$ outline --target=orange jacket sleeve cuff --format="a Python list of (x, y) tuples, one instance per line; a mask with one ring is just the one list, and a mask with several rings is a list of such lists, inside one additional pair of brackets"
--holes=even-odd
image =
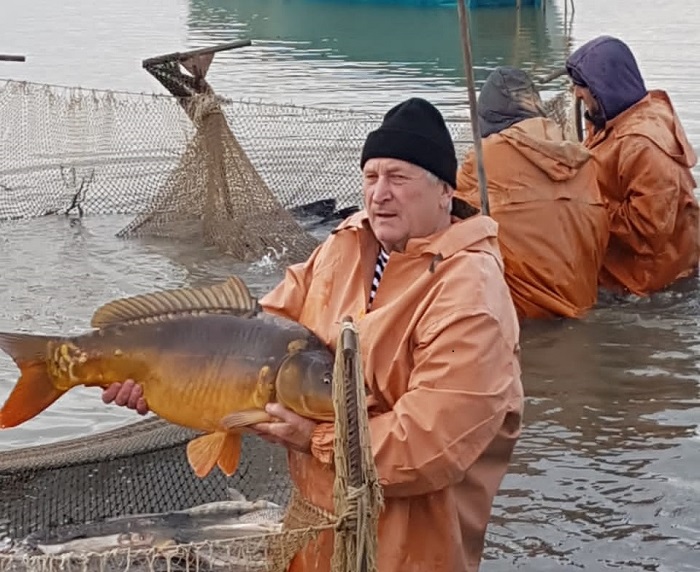
[(331, 465), (334, 461), (334, 425), (331, 423), (322, 423), (317, 425), (311, 437), (311, 454), (316, 458), (323, 463)]

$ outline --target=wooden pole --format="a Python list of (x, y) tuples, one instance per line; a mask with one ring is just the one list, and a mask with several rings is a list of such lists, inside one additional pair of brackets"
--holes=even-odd
[(539, 84), (545, 84), (550, 82), (562, 76), (567, 74), (566, 67), (561, 67), (542, 77), (537, 80)]
[(26, 60), (25, 56), (19, 55), (6, 55), (0, 54), (0, 61), (25, 62)]
[(216, 53), (216, 52), (250, 46), (251, 40), (240, 40), (220, 44), (209, 48), (202, 48), (184, 52), (175, 52), (142, 60), (142, 66), (145, 68), (156, 64), (165, 63), (171, 61), (182, 61), (194, 57)]
[[(175, 52), (149, 58), (142, 60), (142, 67), (163, 85), (171, 94), (177, 98), (190, 117), (192, 109), (188, 103), (191, 97), (197, 94), (213, 93), (211, 86), (206, 82), (205, 77), (216, 53), (226, 50), (241, 48), (252, 45), (250, 40), (239, 40), (218, 44), (210, 47), (195, 49), (183, 52)], [(181, 66), (192, 75), (184, 74), (179, 66)]]
[(461, 31), (463, 56), (465, 68), (465, 75), (467, 82), (471, 121), (477, 170), (478, 183), (480, 192), (481, 208), (482, 213), (488, 216), (490, 212), (486, 177), (483, 162), (483, 156), (478, 119), (476, 94), (472, 58), (468, 16), (465, 4), (465, 0), (458, 0), (458, 9)]

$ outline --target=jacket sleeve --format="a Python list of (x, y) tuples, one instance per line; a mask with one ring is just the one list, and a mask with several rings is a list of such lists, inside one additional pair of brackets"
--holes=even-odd
[(678, 178), (678, 170), (672, 159), (645, 137), (630, 137), (628, 145), (623, 147), (619, 160), (619, 171), (625, 191), (625, 198), (611, 217), (610, 232), (632, 248), (637, 253), (658, 253), (664, 249), (672, 235), (675, 227), (680, 189)]
[[(515, 382), (519, 375), (515, 346), (503, 334), (497, 317), (483, 310), (465, 311), (447, 316), (426, 328), (413, 354), (414, 364), (407, 392), (398, 399), (391, 411), (369, 419), (373, 452), (380, 481), (387, 497), (422, 495), (436, 491), (463, 480), (466, 472), (490, 445), (501, 429), (508, 413), (516, 411), (520, 421), (522, 396)], [(312, 454), (322, 462), (331, 463), (333, 440), (332, 424), (319, 425), (312, 438)], [(500, 462), (509, 462), (505, 456)]]
[(319, 245), (305, 262), (295, 264), (288, 267), (284, 278), (275, 288), (260, 299), (260, 304), (265, 311), (295, 321), (299, 320), (311, 282), (315, 263), (322, 245)]

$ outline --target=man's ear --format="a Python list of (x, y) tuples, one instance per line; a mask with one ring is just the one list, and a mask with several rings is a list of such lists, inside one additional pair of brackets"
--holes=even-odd
[(441, 190), (440, 203), (443, 208), (450, 210), (451, 205), (454, 194), (454, 189), (448, 184), (444, 182), (441, 182)]

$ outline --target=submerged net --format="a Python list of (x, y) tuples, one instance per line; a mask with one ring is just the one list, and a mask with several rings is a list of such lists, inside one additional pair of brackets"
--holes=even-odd
[[(191, 90), (192, 80), (175, 66), (162, 64), (149, 70), (173, 92), (173, 96), (135, 94), (67, 88), (12, 81), (0, 82), (0, 220), (63, 214), (74, 216), (121, 213), (135, 215), (135, 219), (118, 233), (119, 237), (150, 236), (212, 244), (242, 261), (259, 260), (264, 254), (275, 254), (284, 264), (305, 259), (319, 242), (312, 232), (313, 224), (341, 219), (361, 206), (361, 175), (358, 166), (359, 153), (367, 133), (381, 122), (382, 115), (350, 110), (315, 109), (295, 106), (223, 100), (210, 89)], [(550, 115), (571, 134), (571, 93), (564, 92), (545, 103)], [(472, 139), (468, 122), (448, 122), (461, 159)]]
[[(244, 570), (283, 572), (297, 551), (324, 530), (335, 530), (333, 572), (349, 572), (365, 559), (367, 572), (376, 572), (376, 535), (382, 497), (369, 444), (367, 415), (356, 328), (350, 321), (341, 327), (335, 365), (333, 387), (336, 418), (334, 514), (325, 511), (303, 500), (286, 476), (283, 448), (266, 446), (258, 437), (245, 436), (241, 467), (230, 479), (217, 472), (202, 480), (195, 477), (184, 458), (183, 445), (196, 434), (157, 419), (146, 420), (130, 427), (85, 440), (0, 455), (0, 506), (6, 532), (15, 538), (62, 527), (73, 522), (82, 525), (125, 514), (171, 511), (227, 497), (227, 487), (237, 487), (246, 497), (270, 497), (287, 506), (279, 527), (259, 527), (244, 536), (180, 544), (173, 542), (141, 548), (117, 547), (101, 552), (75, 551), (59, 554), (0, 554), (0, 572), (52, 570), (113, 571)], [(135, 443), (149, 451), (126, 456)]]
[(235, 489), (247, 498), (268, 500), (280, 504), (288, 502), (290, 491), (284, 451), (252, 435), (244, 435), (240, 469), (229, 479), (219, 471), (213, 471), (204, 479), (196, 477), (186, 461), (185, 446), (197, 433), (153, 418), (100, 434), (59, 443), (0, 453), (0, 537), (22, 538), (41, 529), (95, 521), (109, 517), (131, 514), (173, 511), (213, 501), (222, 501), (229, 498), (229, 489)]

